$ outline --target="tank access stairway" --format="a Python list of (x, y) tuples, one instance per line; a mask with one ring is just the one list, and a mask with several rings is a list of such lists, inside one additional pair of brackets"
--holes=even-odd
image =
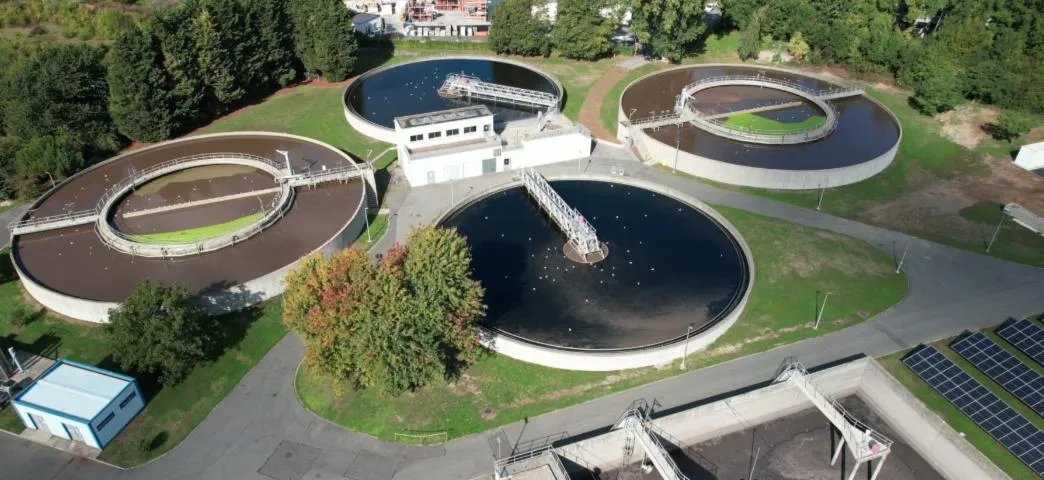
[(569, 241), (580, 255), (584, 256), (601, 251), (601, 244), (598, 239), (595, 228), (581, 215), (579, 211), (569, 206), (541, 175), (531, 168), (522, 168), (521, 173), (521, 178), (524, 188), (549, 215), (566, 235)]
[(643, 398), (634, 401), (614, 425), (611, 430), (626, 430), (629, 436), (627, 444), (633, 448), (632, 440), (643, 448), (648, 460), (664, 480), (688, 480), (687, 476), (682, 473), (674, 461), (658, 439), (650, 424), (649, 411), (647, 403)]
[(875, 480), (892, 446), (892, 441), (872, 429), (858, 420), (844, 409), (838, 402), (819, 391), (811, 380), (805, 367), (792, 358), (787, 358), (781, 372), (776, 378), (777, 383), (786, 382), (796, 387), (820, 410), (840, 433), (842, 437), (831, 459), (831, 465), (835, 464), (843, 448), (846, 444), (856, 463), (847, 479), (853, 480), (862, 463), (869, 462), (876, 459), (881, 459), (874, 467), (870, 480)]
[(1012, 218), (1018, 224), (1030, 230), (1039, 235), (1044, 235), (1044, 218), (1016, 203), (1009, 203), (1003, 207), (1003, 213)]
[(558, 106), (558, 96), (549, 93), (486, 82), (478, 78), (462, 74), (448, 74), (444, 82), (438, 91), (439, 95), (446, 98), (462, 98), (488, 100), (496, 102), (539, 107), (550, 109)]

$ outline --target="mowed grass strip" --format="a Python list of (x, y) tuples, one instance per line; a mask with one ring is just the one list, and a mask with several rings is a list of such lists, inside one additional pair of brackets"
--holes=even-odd
[[(960, 410), (925, 382), (900, 360), (911, 351), (907, 350), (877, 359), (893, 376), (930, 409), (937, 414), (956, 431), (963, 434), (966, 440), (1012, 478), (1021, 479), (1037, 478), (1036, 474)], [(943, 355), (952, 360), (965, 371), (1039, 428), (1044, 428), (1044, 419), (1027, 407), (980, 371), (949, 348), (952, 338), (940, 341), (933, 344)], [(1004, 347), (1008, 346), (994, 334), (991, 329), (985, 333)]]
[(207, 240), (224, 236), (251, 225), (262, 218), (263, 213), (260, 212), (219, 224), (176, 231), (157, 233), (128, 235), (129, 239), (136, 242), (150, 244), (165, 244), (192, 243)]
[[(894, 274), (894, 264), (887, 254), (861, 241), (733, 209), (718, 207), (741, 231), (751, 247), (756, 263), (755, 285), (745, 314), (725, 335), (706, 350), (689, 356), (688, 368), (698, 368), (844, 328), (892, 306), (906, 296), (906, 276)], [(346, 427), (395, 442), (397, 433), (445, 433), (450, 438), (471, 434), (679, 374), (678, 362), (663, 368), (647, 368), (616, 372), (576, 372), (536, 366), (492, 353), (464, 371), (456, 381), (431, 385), (405, 395), (391, 396), (372, 390), (336, 392), (332, 382), (304, 366), (297, 374), (297, 389), (303, 403), (317, 414)], [(831, 291), (819, 331), (812, 330), (818, 298), (817, 292)]]
[(742, 113), (728, 117), (725, 122), (725, 126), (749, 132), (768, 134), (789, 134), (800, 133), (813, 130), (825, 124), (826, 118), (818, 115), (810, 116), (799, 122), (783, 122), (752, 113)]

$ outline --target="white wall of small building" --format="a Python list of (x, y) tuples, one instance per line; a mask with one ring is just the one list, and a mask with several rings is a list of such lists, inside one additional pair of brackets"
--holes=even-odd
[(1014, 162), (1017, 166), (1027, 170), (1035, 170), (1044, 168), (1044, 142), (1026, 145), (1019, 149), (1019, 151)]
[[(411, 186), (426, 185), (430, 183), (437, 183), (464, 178), (468, 178), (482, 175), (482, 160), (493, 159), (497, 166), (497, 171), (503, 171), (502, 162), (498, 162), (494, 147), (488, 147), (416, 159), (411, 159), (400, 151), (400, 159), (407, 159), (402, 164), (403, 170)], [(429, 183), (429, 171), (433, 180)]]
[[(15, 409), (26, 428), (43, 430), (45, 428), (51, 435), (70, 440), (74, 440), (62, 425), (78, 429), (83, 438), (84, 443), (92, 447), (101, 449), (111, 441), (144, 407), (144, 401), (140, 393), (133, 383), (128, 383), (127, 387), (91, 421), (87, 422), (62, 416), (21, 403), (14, 403)], [(110, 412), (115, 415), (102, 429), (96, 428), (104, 420)], [(45, 424), (41, 426), (29, 417), (29, 414), (43, 419)], [(129, 397), (133, 392), (134, 398), (121, 409), (120, 402)]]
[[(493, 115), (451, 121), (435, 124), (413, 127), (402, 127), (396, 124), (396, 133), (398, 140), (399, 148), (407, 147), (413, 149), (424, 148), (480, 139), (493, 133)], [(465, 127), (476, 127), (476, 131), (471, 133), (465, 133)], [(456, 130), (460, 133), (451, 136), (446, 133), (451, 130)], [(421, 140), (411, 140), (410, 136), (421, 135)], [(440, 137), (430, 138), (430, 133), (439, 133)]]

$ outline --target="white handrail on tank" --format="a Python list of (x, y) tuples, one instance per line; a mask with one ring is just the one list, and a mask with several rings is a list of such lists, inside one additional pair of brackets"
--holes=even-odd
[(526, 190), (549, 215), (566, 235), (570, 242), (582, 256), (601, 251), (601, 245), (597, 237), (595, 228), (574, 208), (568, 205), (541, 175), (531, 168), (522, 168), (521, 173), (522, 184)]
[(514, 104), (522, 104), (552, 108), (558, 106), (558, 97), (550, 93), (491, 83), (469, 75), (452, 73), (447, 75), (446, 79), (438, 91), (441, 96), (452, 98), (465, 97), (491, 100), (496, 101), (504, 101)]

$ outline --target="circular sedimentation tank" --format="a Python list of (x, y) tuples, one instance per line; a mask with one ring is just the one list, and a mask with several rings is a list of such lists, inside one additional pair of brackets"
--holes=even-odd
[(695, 348), (716, 338), (740, 313), (750, 288), (752, 266), (749, 253), (734, 227), (707, 206), (666, 193), (616, 181), (586, 180), (553, 180), (550, 185), (597, 229), (599, 239), (608, 246), (608, 257), (592, 266), (574, 262), (562, 255), (563, 234), (520, 185), (507, 186), (467, 204), (446, 215), (439, 224), (458, 229), (467, 239), (472, 249), (475, 274), (485, 289), (486, 314), (480, 324), (497, 338), (490, 342), (494, 349), (523, 360), (560, 368), (586, 370), (609, 370), (658, 364), (678, 357), (687, 333)]
[[(676, 145), (678, 149), (678, 170), (724, 183), (765, 188), (798, 189), (834, 187), (856, 182), (877, 174), (892, 162), (901, 137), (901, 128), (896, 118), (884, 107), (864, 94), (828, 100), (837, 113), (836, 123), (827, 135), (814, 141), (783, 145), (768, 145), (731, 139), (687, 123), (624, 133), (659, 160), (673, 166)], [(717, 77), (760, 77), (792, 84), (811, 91), (838, 89), (837, 84), (791, 71), (764, 67), (729, 65), (698, 65), (677, 68), (650, 74), (631, 83), (622, 94), (619, 113), (621, 121), (636, 121), (673, 110), (683, 89), (694, 82)], [(814, 125), (814, 120), (825, 113), (817, 106), (793, 93), (763, 86), (733, 85), (703, 89), (691, 97), (691, 104), (700, 114), (718, 118), (729, 126), (770, 125), (774, 128), (801, 130), (803, 124)], [(788, 107), (759, 111), (748, 109), (781, 103)], [(748, 110), (735, 118), (721, 117), (725, 112)]]
[[(438, 91), (448, 74), (463, 74), (501, 85), (539, 91), (556, 95), (560, 105), (564, 90), (554, 78), (530, 66), (517, 62), (481, 57), (440, 57), (392, 65), (372, 70), (356, 78), (345, 90), (343, 100), (346, 119), (352, 127), (371, 137), (391, 143), (395, 142), (393, 121), (396, 117), (419, 114), (467, 106), (473, 103), (466, 99), (443, 98)], [(494, 114), (495, 124), (499, 127), (505, 123), (535, 118), (542, 109), (481, 100)]]
[[(272, 172), (282, 172), (283, 158), (276, 150), (287, 150), (295, 173), (354, 163), (354, 159), (328, 144), (301, 137), (281, 133), (247, 132), (188, 137), (125, 153), (74, 175), (36, 201), (24, 219), (40, 218), (100, 208), (101, 203), (110, 205), (94, 223), (14, 236), (10, 256), (27, 291), (42, 305), (62, 315), (85, 321), (104, 322), (109, 309), (128, 297), (143, 280), (182, 285), (201, 297), (205, 307), (214, 313), (235, 310), (282, 293), (282, 277), (300, 258), (316, 251), (330, 251), (348, 246), (364, 228), (363, 213), (367, 188), (361, 178), (298, 189), (287, 199), (285, 187), (278, 186)], [(261, 214), (262, 208), (272, 220), (259, 231), (209, 252), (166, 258), (129, 254), (114, 247), (105, 234), (115, 232), (133, 244), (140, 235), (160, 234), (211, 227)], [(178, 159), (192, 159), (193, 168), (180, 169), (144, 182), (133, 181), (162, 166), (179, 164)], [(228, 159), (239, 156), (265, 160), (266, 170), (228, 163)], [(229, 228), (229, 235), (248, 225), (248, 221)], [(120, 189), (133, 184), (133, 190)]]

